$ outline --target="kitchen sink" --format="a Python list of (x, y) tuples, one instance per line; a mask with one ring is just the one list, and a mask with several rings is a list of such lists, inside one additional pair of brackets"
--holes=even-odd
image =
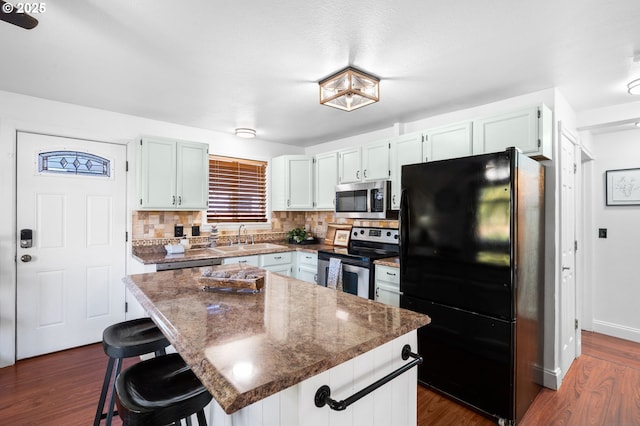
[(226, 254), (243, 255), (254, 252), (266, 250), (281, 249), (287, 249), (287, 247), (282, 245), (275, 244), (269, 243), (260, 243), (256, 244), (237, 245), (231, 246), (220, 246), (208, 248), (215, 252)]

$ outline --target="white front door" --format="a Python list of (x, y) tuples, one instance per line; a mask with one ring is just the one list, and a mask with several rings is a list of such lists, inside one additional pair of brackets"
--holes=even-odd
[(560, 162), (561, 174), (560, 178), (561, 190), (561, 204), (560, 208), (561, 216), (561, 284), (559, 297), (560, 301), (560, 327), (561, 349), (560, 360), (563, 378), (576, 356), (576, 335), (578, 331), (576, 327), (577, 316), (576, 307), (575, 243), (576, 239), (575, 216), (575, 143), (571, 136), (560, 127)]
[[(125, 289), (121, 280), (125, 274), (126, 250), (126, 146), (113, 144), (22, 132), (17, 133), (17, 326), (16, 355), (20, 359), (100, 341), (105, 327), (125, 319)], [(25, 247), (30, 242), (21, 240), (31, 230), (31, 247)]]

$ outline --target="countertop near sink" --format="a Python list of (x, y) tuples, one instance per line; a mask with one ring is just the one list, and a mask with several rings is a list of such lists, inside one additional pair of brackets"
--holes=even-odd
[[(163, 246), (152, 246), (134, 247), (133, 258), (146, 265), (164, 263), (197, 260), (234, 257), (293, 251), (301, 251), (316, 252), (319, 250), (333, 247), (322, 244), (312, 244), (304, 245), (271, 243), (280, 246), (260, 249), (247, 249), (230, 252), (222, 253), (214, 248), (204, 248), (190, 249), (181, 254), (167, 254)], [(245, 246), (251, 248), (251, 244)], [(230, 246), (221, 246), (225, 248)]]

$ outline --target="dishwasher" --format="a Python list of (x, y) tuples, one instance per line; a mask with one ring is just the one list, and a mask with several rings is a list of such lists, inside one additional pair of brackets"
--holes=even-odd
[(169, 270), (182, 269), (220, 265), (222, 264), (222, 258), (216, 258), (214, 259), (208, 259), (192, 260), (171, 262), (161, 263), (156, 264), (156, 271), (165, 271)]

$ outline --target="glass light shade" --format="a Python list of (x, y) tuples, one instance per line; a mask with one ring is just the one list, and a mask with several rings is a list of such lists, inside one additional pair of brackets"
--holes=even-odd
[(640, 79), (636, 79), (628, 83), (628, 93), (631, 94), (636, 95), (640, 94)]
[(248, 128), (238, 128), (236, 129), (235, 130), (235, 135), (239, 137), (246, 138), (255, 138), (256, 136), (256, 130)]
[(320, 103), (326, 105), (347, 111), (351, 111), (370, 104), (379, 101), (379, 79), (364, 73), (351, 67), (349, 67), (320, 82)]

